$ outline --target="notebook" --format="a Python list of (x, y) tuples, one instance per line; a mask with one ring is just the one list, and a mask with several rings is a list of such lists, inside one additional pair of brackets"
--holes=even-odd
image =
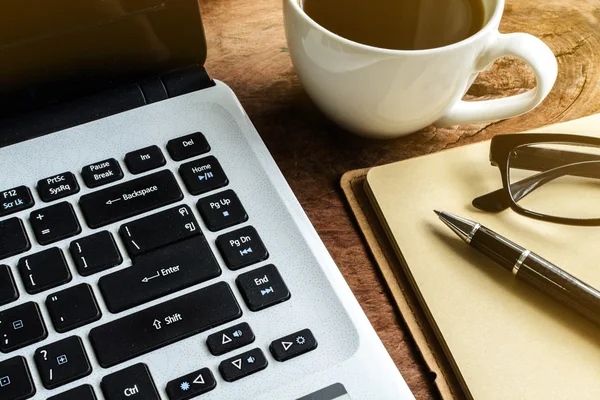
[[(455, 234), (439, 221), (432, 209), (445, 210), (479, 222), (546, 258), (594, 287), (600, 287), (600, 270), (597, 266), (597, 251), (599, 247), (600, 229), (565, 226), (530, 219), (519, 215), (510, 210), (497, 214), (480, 212), (471, 206), (471, 199), (500, 187), (500, 175), (497, 168), (491, 166), (488, 159), (489, 141), (373, 168), (366, 175), (366, 189), (395, 250), (405, 261), (402, 268), (466, 396), (478, 399), (597, 399), (600, 395), (600, 384), (598, 364), (600, 357), (600, 329), (559, 304), (527, 286), (460, 241)], [(583, 119), (538, 130), (540, 132), (573, 133), (600, 136), (600, 116), (592, 116)]]

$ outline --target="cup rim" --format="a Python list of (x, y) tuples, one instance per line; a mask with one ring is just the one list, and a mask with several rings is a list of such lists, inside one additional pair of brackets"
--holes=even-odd
[[(345, 38), (327, 29), (319, 24), (308, 15), (300, 5), (300, 0), (286, 0), (304, 20), (324, 34), (345, 44), (365, 50), (378, 52), (383, 54), (394, 55), (418, 54), (423, 55), (445, 51), (449, 51), (469, 44), (477, 40), (481, 37), (487, 34), (489, 30), (493, 29), (494, 25), (498, 25), (504, 9), (505, 0), (496, 0), (495, 10), (487, 23), (478, 31), (474, 34), (458, 42), (436, 48), (412, 50), (402, 50), (382, 48), (364, 44)], [(493, 23), (498, 22), (498, 24)]]

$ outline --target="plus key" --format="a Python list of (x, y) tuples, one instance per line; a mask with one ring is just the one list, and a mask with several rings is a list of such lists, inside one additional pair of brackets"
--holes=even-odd
[(30, 222), (37, 240), (40, 244), (45, 245), (79, 234), (81, 232), (81, 228), (71, 204), (67, 202), (63, 202), (51, 206), (34, 211), (30, 215)]

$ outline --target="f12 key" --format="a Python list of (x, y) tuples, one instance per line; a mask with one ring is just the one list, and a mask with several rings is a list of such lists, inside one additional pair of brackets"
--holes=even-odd
[(0, 192), (0, 217), (15, 213), (34, 206), (34, 201), (30, 190), (25, 186), (21, 186)]

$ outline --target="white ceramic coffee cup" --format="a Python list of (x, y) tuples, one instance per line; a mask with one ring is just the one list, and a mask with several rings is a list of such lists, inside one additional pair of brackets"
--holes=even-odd
[[(392, 138), (412, 133), (432, 124), (439, 127), (509, 118), (531, 111), (548, 95), (557, 77), (557, 62), (552, 52), (542, 41), (531, 35), (523, 33), (500, 34), (498, 30), (504, 7), (504, 0), (484, 0), (485, 20), (483, 28), (472, 36), (454, 44), (434, 49), (402, 51), (378, 48), (351, 41), (335, 34), (320, 26), (305, 13), (296, 0), (283, 0), (286, 37), (293, 64), (305, 89), (312, 99), (327, 116), (348, 130), (364, 136), (382, 138)], [(479, 72), (485, 70), (498, 58), (503, 56), (518, 57), (529, 64), (537, 78), (537, 87), (524, 93), (500, 99), (468, 102), (461, 100)]]

